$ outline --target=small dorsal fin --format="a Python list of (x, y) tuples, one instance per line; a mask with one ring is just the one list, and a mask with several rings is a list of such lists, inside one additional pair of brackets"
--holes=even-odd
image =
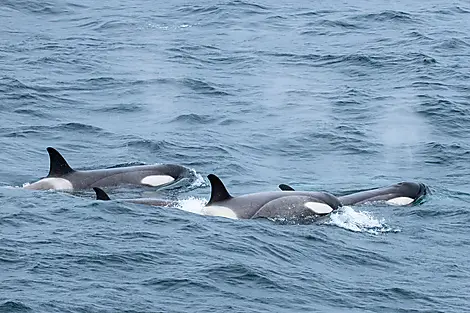
[(281, 184), (277, 187), (283, 191), (295, 191), (295, 189), (290, 186), (286, 184)]
[(209, 201), (207, 205), (213, 204), (214, 202), (218, 202), (230, 199), (232, 197), (227, 190), (223, 183), (217, 176), (213, 174), (210, 174), (207, 176), (211, 184), (211, 196)]
[(75, 171), (69, 166), (67, 162), (63, 157), (58, 151), (51, 147), (48, 147), (47, 150), (49, 154), (50, 160), (50, 169), (49, 173), (47, 177), (60, 177), (73, 172)]
[(111, 200), (106, 192), (100, 188), (96, 187), (93, 187), (94, 190), (96, 194), (96, 200)]

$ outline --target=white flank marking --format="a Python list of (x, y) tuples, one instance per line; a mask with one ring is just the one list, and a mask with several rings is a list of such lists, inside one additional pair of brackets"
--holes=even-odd
[(323, 203), (313, 202), (306, 202), (304, 205), (305, 207), (309, 209), (316, 214), (328, 214), (332, 212), (334, 210), (328, 205)]
[(414, 200), (414, 199), (407, 197), (396, 197), (398, 198), (394, 198), (387, 201), (385, 202), (388, 204), (400, 206), (408, 205), (412, 203)]
[(46, 178), (42, 179), (37, 182), (30, 184), (24, 186), (25, 189), (40, 190), (73, 190), (73, 186), (71, 182), (69, 180), (62, 178)]
[(209, 206), (204, 208), (204, 215), (213, 216), (217, 216), (234, 219), (238, 219), (238, 218), (235, 212), (229, 208), (221, 206)]
[(174, 181), (174, 178), (170, 176), (166, 175), (150, 175), (152, 176), (147, 176), (142, 179), (141, 182), (141, 183), (145, 185), (149, 185), (154, 187), (166, 184)]

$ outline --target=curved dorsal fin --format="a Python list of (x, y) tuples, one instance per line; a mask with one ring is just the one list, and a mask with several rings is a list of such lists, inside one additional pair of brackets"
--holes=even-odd
[(233, 198), (232, 197), (228, 192), (222, 181), (215, 175), (214, 174), (210, 174), (207, 176), (210, 182), (211, 186), (211, 196), (209, 201), (207, 205), (213, 204), (214, 202), (218, 202), (226, 200)]
[(96, 194), (96, 200), (111, 200), (106, 192), (100, 188), (96, 187), (93, 187), (94, 190)]
[(283, 191), (295, 191), (295, 189), (290, 186), (286, 184), (281, 184), (277, 187)]
[(47, 150), (49, 154), (50, 160), (50, 169), (49, 173), (47, 177), (60, 177), (75, 171), (68, 165), (68, 164), (61, 154), (58, 151), (51, 147), (48, 147)]

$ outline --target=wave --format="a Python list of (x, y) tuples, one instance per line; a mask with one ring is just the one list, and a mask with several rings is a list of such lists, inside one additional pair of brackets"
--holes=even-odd
[(171, 122), (177, 123), (181, 123), (193, 125), (200, 124), (213, 124), (216, 120), (216, 119), (209, 115), (203, 115), (191, 113), (192, 114), (183, 114), (179, 115), (172, 120)]
[(386, 233), (391, 232), (400, 232), (400, 228), (394, 228), (388, 225), (382, 220), (376, 218), (370, 213), (366, 211), (354, 210), (352, 207), (346, 206), (336, 212), (330, 213), (330, 220), (325, 223), (326, 224), (338, 226), (338, 227), (355, 232), (364, 232), (372, 234)]
[(386, 22), (390, 21), (392, 22), (409, 23), (413, 23), (418, 21), (417, 17), (412, 14), (401, 11), (387, 10), (379, 13), (375, 13), (361, 14), (351, 17), (351, 19), (356, 20), (369, 22), (371, 21), (382, 22)]
[(64, 4), (55, 2), (45, 1), (40, 1), (34, 0), (30, 1), (26, 0), (6, 0), (2, 1), (2, 5), (7, 7), (11, 9), (26, 13), (42, 15), (51, 15), (70, 14), (73, 10), (70, 8), (81, 8), (81, 6), (74, 5), (68, 4), (70, 3)]
[(15, 313), (28, 312), (33, 311), (32, 308), (19, 301), (6, 301), (1, 304), (0, 305), (0, 312), (11, 313)]
[(181, 81), (182, 85), (189, 88), (198, 93), (209, 95), (218, 96), (227, 96), (231, 94), (219, 89), (215, 84), (211, 84), (203, 80), (199, 79), (196, 79), (186, 78), (182, 80)]

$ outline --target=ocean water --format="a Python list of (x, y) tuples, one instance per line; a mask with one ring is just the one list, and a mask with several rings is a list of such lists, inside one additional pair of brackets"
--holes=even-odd
[[(4, 0), (0, 2), (0, 288), (0, 312), (469, 312), (470, 278), (469, 250), (470, 196), (470, 6), (468, 1), (269, 1), (112, 1)], [(412, 207), (369, 205), (346, 207), (328, 217), (311, 223), (288, 223), (278, 220), (233, 220), (202, 215), (210, 190), (206, 175), (215, 172), (234, 195), (277, 189), (279, 183), (287, 183), (299, 190), (328, 191), (337, 194), (409, 180), (425, 182), (433, 192), (424, 204)], [(158, 190), (121, 188), (108, 191), (112, 198), (151, 196), (179, 200), (180, 208), (166, 209), (117, 201), (97, 202), (91, 190), (77, 193), (25, 190), (20, 187), (45, 176), (48, 170), (47, 146), (56, 147), (75, 169), (92, 169), (134, 164), (177, 163), (192, 169), (194, 175), (176, 185)]]

